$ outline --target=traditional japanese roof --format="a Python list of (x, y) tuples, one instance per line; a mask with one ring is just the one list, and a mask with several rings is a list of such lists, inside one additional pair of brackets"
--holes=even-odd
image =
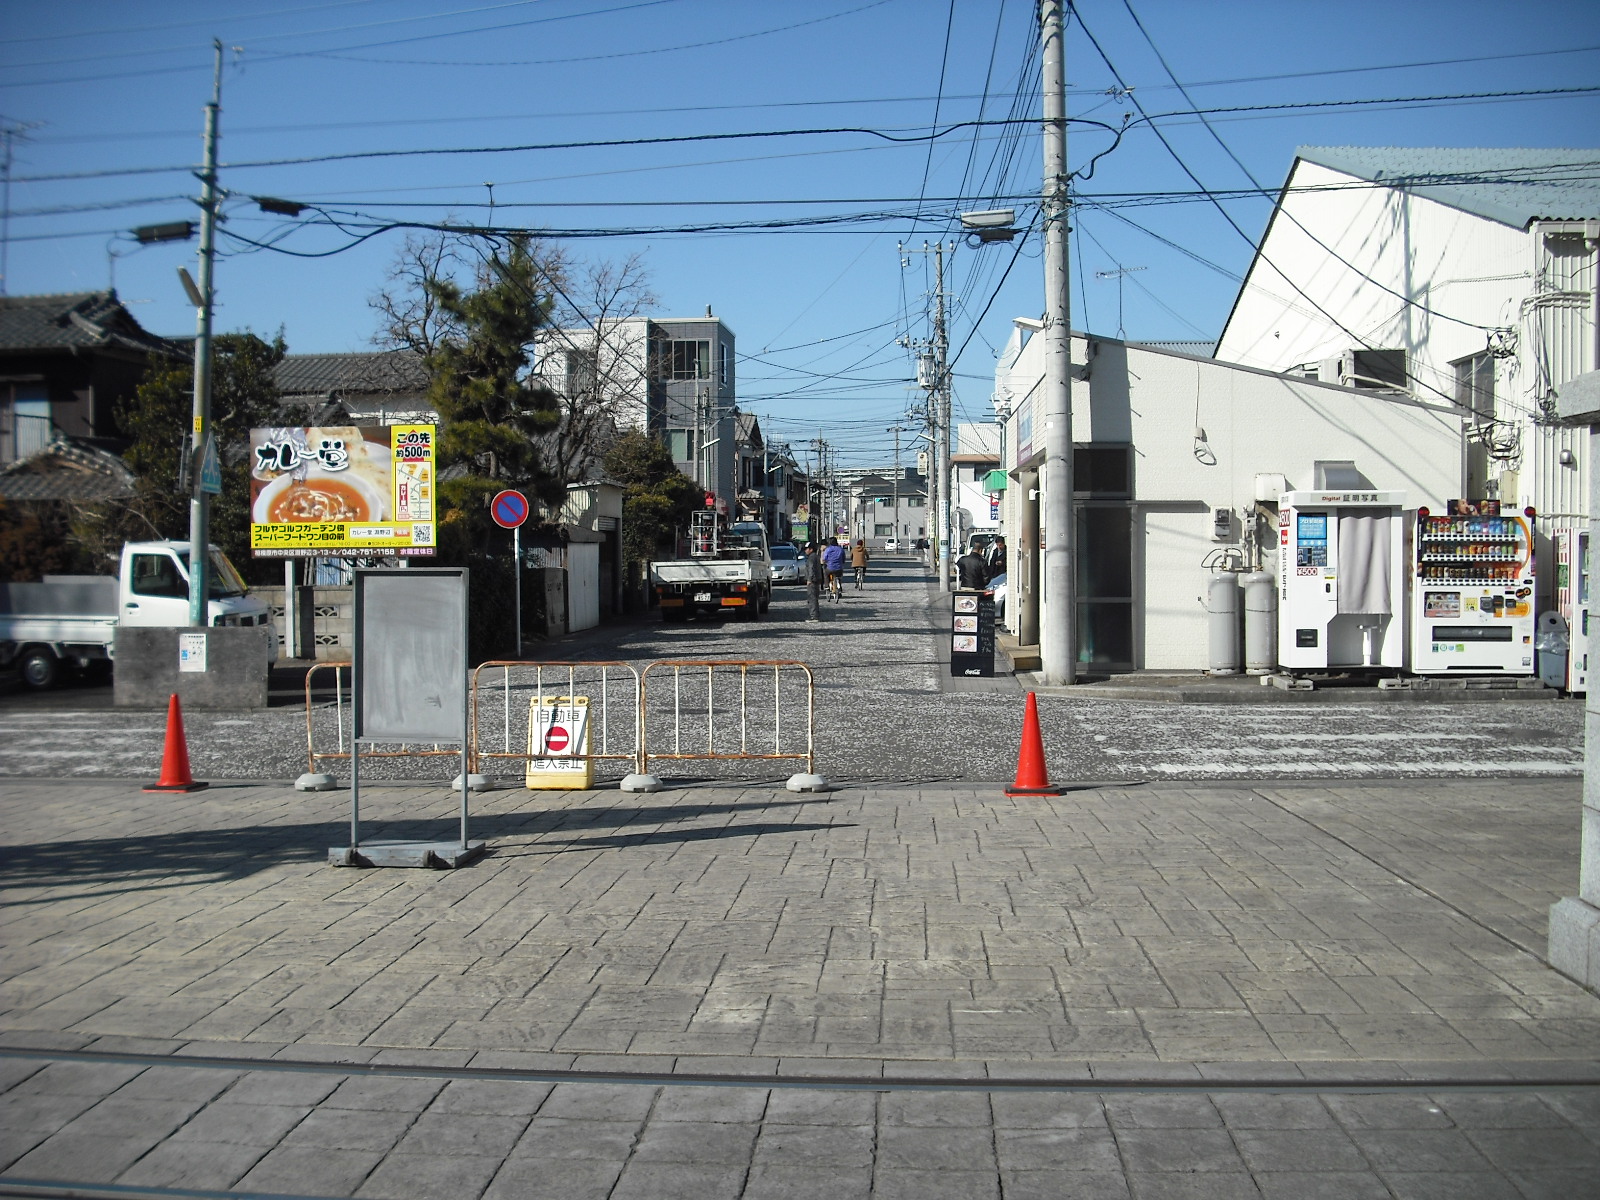
[(330, 398), (382, 395), (420, 396), (428, 390), (429, 378), (421, 356), (410, 350), (400, 350), (331, 354), (293, 354), (285, 356), (275, 369), (275, 382), (284, 397), (315, 396)]
[(135, 475), (117, 455), (72, 439), (58, 438), (45, 448), (30, 456), (0, 468), (0, 498), (15, 501), (47, 501), (68, 500), (86, 502), (122, 499), (133, 495)]
[(114, 289), (109, 291), (18, 296), (0, 296), (0, 353), (78, 350), (88, 348), (110, 348), (145, 353), (173, 354), (179, 352), (172, 343), (144, 329), (120, 302)]
[(1302, 146), (1297, 149), (1297, 159), (1432, 199), (1436, 202), (1520, 229), (1535, 220), (1583, 220), (1600, 218), (1600, 149), (1337, 147)]

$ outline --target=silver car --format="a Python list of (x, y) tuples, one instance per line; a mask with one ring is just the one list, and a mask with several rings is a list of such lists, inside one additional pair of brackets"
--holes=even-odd
[(795, 546), (788, 544), (778, 544), (770, 548), (773, 583), (802, 583), (800, 551)]

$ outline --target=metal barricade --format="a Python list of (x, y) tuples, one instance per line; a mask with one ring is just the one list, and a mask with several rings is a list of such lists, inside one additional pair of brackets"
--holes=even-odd
[[(651, 760), (804, 761), (806, 774), (814, 773), (815, 691), (811, 668), (796, 660), (662, 660), (649, 663), (640, 676), (641, 745), (638, 772), (647, 776)], [(656, 695), (652, 695), (651, 680), (660, 680)]]
[[(305, 687), (305, 707), (308, 762), (308, 773), (316, 774), (320, 760), (349, 760), (351, 752), (349, 747), (353, 742), (353, 729), (347, 732), (345, 695), (348, 688), (344, 673), (351, 670), (352, 664), (347, 661), (318, 661), (307, 669)], [(313, 678), (317, 672), (326, 669), (334, 670), (336, 750), (317, 750), (313, 718)], [(383, 758), (460, 757), (460, 748), (434, 745), (430, 748), (414, 747), (405, 743), (396, 743), (398, 749), (369, 749), (361, 754), (362, 762)], [(350, 721), (354, 717), (353, 704), (349, 706)]]
[[(485, 760), (517, 759), (524, 769), (533, 757), (529, 736), (529, 714), (560, 698), (586, 697), (590, 722), (587, 752), (572, 748), (560, 756), (575, 762), (619, 761), (636, 770), (642, 759), (642, 721), (640, 672), (630, 664), (618, 661), (572, 662), (537, 662), (517, 660), (497, 660), (481, 663), (472, 674), (471, 715), (471, 771), (482, 774)], [(486, 748), (492, 738), (490, 728), (498, 716), (503, 746), (497, 751)], [(498, 691), (498, 706), (491, 699)]]

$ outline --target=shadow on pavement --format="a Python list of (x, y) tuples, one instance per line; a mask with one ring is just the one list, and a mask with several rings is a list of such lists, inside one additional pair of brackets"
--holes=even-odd
[[(122, 892), (163, 890), (201, 881), (217, 882), (245, 878), (271, 865), (321, 860), (329, 847), (348, 844), (348, 824), (344, 820), (165, 832), (157, 834), (0, 847), (0, 875), (10, 889), (52, 889), (74, 884), (126, 882), (126, 887), (93, 891), (95, 898)], [(598, 809), (565, 809), (526, 813), (473, 813), (468, 829), (473, 838), (538, 837), (547, 834), (688, 821), (703, 817), (828, 803), (818, 797), (742, 803), (683, 805), (614, 805)], [(705, 829), (662, 831), (593, 839), (555, 838), (556, 844), (575, 848), (638, 845), (659, 841), (747, 836), (840, 827), (822, 823), (761, 822)], [(387, 820), (366, 818), (362, 825), (362, 841), (392, 840), (451, 841), (459, 834), (459, 820), (448, 797), (443, 797), (438, 818)], [(70, 897), (54, 891), (43, 900), (56, 902)]]

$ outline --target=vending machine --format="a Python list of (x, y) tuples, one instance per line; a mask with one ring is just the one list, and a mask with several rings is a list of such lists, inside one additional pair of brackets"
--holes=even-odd
[(1368, 669), (1398, 670), (1404, 666), (1406, 500), (1403, 491), (1285, 491), (1279, 499), (1280, 555), (1278, 578), (1278, 662), (1285, 670)]
[(1521, 516), (1502, 512), (1498, 501), (1451, 500), (1443, 517), (1418, 509), (1415, 544), (1412, 670), (1420, 674), (1473, 673), (1531, 676), (1534, 672), (1535, 597), (1534, 510), (1528, 507)]
[(1569, 655), (1566, 689), (1573, 692), (1587, 692), (1587, 674), (1589, 611), (1589, 559), (1590, 533), (1585, 529), (1560, 529), (1551, 534), (1556, 556), (1556, 606), (1568, 627)]

